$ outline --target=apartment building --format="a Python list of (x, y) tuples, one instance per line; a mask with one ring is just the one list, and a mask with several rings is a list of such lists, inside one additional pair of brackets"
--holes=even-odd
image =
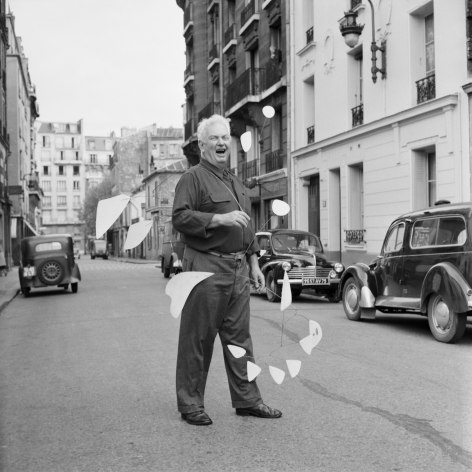
[(76, 122), (37, 122), (37, 138), (35, 154), (40, 180), (40, 185), (44, 193), (42, 209), (42, 229), (45, 234), (60, 233), (67, 233), (73, 235), (75, 245), (83, 250), (84, 246), (83, 224), (80, 219), (80, 212), (85, 193), (85, 172), (84, 157), (85, 141), (83, 131), (83, 122), (80, 120)]
[[(246, 183), (252, 204), (252, 216), (257, 229), (265, 221), (269, 221), (268, 226), (286, 226), (288, 221), (271, 218), (271, 201), (276, 198), (288, 201), (288, 150), (287, 63), (287, 2), (279, 0), (249, 0), (238, 2), (234, 0), (211, 0), (200, 2), (189, 0), (176, 0), (184, 13), (183, 35), (185, 39), (187, 64), (184, 73), (185, 101), (185, 132), (184, 153), (190, 164), (195, 165), (200, 159), (195, 133), (199, 121), (215, 113), (222, 114), (231, 120), (232, 148), (230, 166)], [(239, 137), (247, 131), (251, 131), (252, 145), (248, 152), (243, 151)], [(262, 108), (269, 105), (275, 109), (275, 116), (269, 119), (264, 116)]]
[(319, 234), (327, 251), (342, 258), (345, 264), (361, 260), (368, 262), (378, 254), (388, 225), (399, 214), (430, 205), (441, 199), (457, 202), (471, 199), (471, 143), (472, 43), (471, 30), (472, 6), (470, 0), (403, 0), (372, 2), (353, 0), (290, 0), (290, 43), (291, 55), (290, 124), (292, 168), (291, 188), (292, 226)]
[(109, 173), (109, 169), (113, 156), (113, 147), (116, 139), (113, 132), (108, 136), (85, 136), (84, 165), (85, 194), (89, 188), (99, 185)]
[(7, 160), (10, 149), (8, 132), (7, 127), (7, 102), (6, 97), (7, 89), (6, 54), (8, 46), (8, 30), (6, 20), (6, 0), (0, 0), (0, 266), (5, 265), (10, 266), (12, 262), (12, 254), (10, 230), (10, 201), (8, 195), (8, 179)]
[(9, 139), (10, 153), (8, 160), (8, 191), (11, 202), (11, 238), (13, 263), (19, 265), (20, 251), (19, 245), (22, 238), (39, 234), (41, 222), (41, 191), (34, 156), (35, 135), (34, 122), (40, 116), (36, 97), (35, 88), (31, 81), (28, 65), (28, 60), (24, 52), (21, 38), (16, 35), (15, 28), (15, 17), (9, 13), (6, 17), (8, 36), (8, 48), (6, 56), (7, 66), (6, 82), (7, 86), (7, 131)]

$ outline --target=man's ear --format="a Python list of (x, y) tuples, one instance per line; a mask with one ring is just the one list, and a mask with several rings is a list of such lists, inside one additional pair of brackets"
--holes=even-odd
[(203, 146), (204, 146), (203, 142), (199, 140), (198, 142), (198, 146), (201, 152), (202, 150), (203, 152)]

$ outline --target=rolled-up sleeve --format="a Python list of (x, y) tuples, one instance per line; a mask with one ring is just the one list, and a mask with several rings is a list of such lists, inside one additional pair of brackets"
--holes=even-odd
[(212, 233), (207, 231), (207, 227), (210, 223), (213, 217), (212, 213), (201, 212), (197, 210), (200, 206), (201, 193), (195, 176), (190, 173), (185, 173), (181, 178), (176, 186), (172, 216), (172, 222), (175, 229), (185, 235), (187, 234), (196, 237), (207, 239)]

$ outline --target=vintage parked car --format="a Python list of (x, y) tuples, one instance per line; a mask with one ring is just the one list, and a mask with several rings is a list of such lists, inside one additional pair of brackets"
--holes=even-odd
[(96, 257), (100, 257), (104, 259), (104, 260), (108, 259), (109, 255), (107, 241), (98, 239), (96, 239), (92, 241), (91, 246), (91, 259), (95, 259)]
[(386, 234), (379, 256), (369, 265), (358, 263), (347, 268), (341, 280), (342, 301), (345, 313), (348, 318), (356, 321), (362, 318), (375, 318), (376, 310), (385, 313), (409, 313), (427, 316), (430, 329), (435, 339), (447, 343), (457, 342), (465, 333), (467, 317), (472, 314), (472, 202), (457, 204), (442, 204), (429, 208), (404, 214), (393, 221)]
[(170, 220), (164, 224), (164, 235), (161, 260), (161, 270), (165, 278), (169, 278), (171, 274), (176, 274), (182, 271), (182, 261), (184, 249), (184, 244), (180, 237), (180, 233), (173, 228), (172, 221)]
[(78, 282), (82, 279), (79, 268), (75, 261), (73, 239), (71, 235), (65, 234), (55, 234), (53, 235), (37, 236), (27, 237), (21, 240), (21, 257), (19, 271), (19, 278), (21, 290), (25, 297), (28, 297), (32, 288), (37, 288), (54, 286), (58, 286), (67, 290), (70, 284), (73, 293), (77, 293), (78, 289)]
[(304, 231), (284, 229), (276, 229), (256, 233), (256, 238), (261, 250), (258, 261), (266, 282), (266, 297), (271, 302), (280, 301), (285, 270), (287, 272), (293, 298), (297, 297), (305, 289), (312, 289), (319, 295), (327, 297), (330, 302), (339, 302), (338, 286), (344, 267), (341, 263), (327, 260), (319, 237), (311, 233)]

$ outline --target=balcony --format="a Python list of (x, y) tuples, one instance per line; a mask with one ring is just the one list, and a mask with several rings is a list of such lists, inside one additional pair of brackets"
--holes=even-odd
[(212, 14), (218, 14), (219, 4), (220, 3), (219, 0), (208, 0), (208, 4), (207, 13)]
[(188, 64), (184, 72), (184, 87), (188, 81), (193, 80), (194, 73), (193, 72), (193, 64)]
[(350, 3), (351, 8), (350, 9), (352, 10), (356, 8), (356, 7), (362, 3), (362, 0), (351, 0)]
[(250, 0), (250, 2), (246, 5), (242, 11), (240, 16), (241, 22), (241, 28), (239, 34), (243, 39), (243, 46), (246, 51), (254, 49), (258, 46), (259, 36), (258, 30), (259, 20), (259, 13), (256, 9), (257, 5), (257, 0)]
[(306, 43), (307, 45), (313, 43), (314, 39), (314, 30), (313, 26), (306, 30)]
[(274, 171), (279, 170), (284, 168), (284, 157), (280, 149), (278, 149), (265, 154), (265, 160), (264, 165), (265, 173), (269, 173)]
[(275, 0), (267, 1), (267, 0), (263, 2), (262, 9), (267, 12), (268, 18), (269, 27), (276, 28), (280, 27), (282, 19), (281, 10), (281, 0)]
[(243, 181), (247, 180), (260, 175), (259, 169), (260, 167), (260, 163), (259, 159), (255, 159), (247, 162), (243, 162), (241, 165), (241, 170), (238, 174)]
[(218, 45), (214, 44), (209, 51), (209, 64), (207, 70), (210, 72), (212, 83), (217, 84), (219, 81), (219, 65), (220, 61), (219, 56), (219, 50)]
[(345, 242), (348, 244), (361, 244), (365, 243), (364, 236), (366, 230), (362, 229), (353, 229), (349, 230), (344, 230), (345, 232)]
[(311, 144), (315, 142), (315, 129), (313, 125), (307, 128), (307, 144)]
[(193, 3), (189, 3), (189, 5), (185, 8), (184, 13), (184, 30), (183, 34), (185, 39), (186, 44), (191, 44), (193, 41)]
[(193, 119), (191, 119), (187, 121), (184, 126), (184, 140), (187, 141), (191, 138), (194, 133), (195, 129), (194, 127), (194, 123)]
[(233, 24), (226, 29), (224, 33), (224, 48), (223, 52), (226, 52), (227, 47), (229, 46), (232, 41), (236, 41), (236, 32), (235, 25)]
[(260, 91), (262, 92), (269, 89), (272, 86), (281, 80), (282, 76), (282, 68), (279, 61), (277, 56), (276, 60), (269, 60), (264, 64), (263, 68), (259, 69), (260, 77)]
[(205, 118), (208, 118), (214, 114), (221, 114), (221, 110), (220, 103), (218, 102), (209, 102), (198, 114), (198, 122)]
[(352, 127), (355, 127), (363, 124), (363, 104), (361, 104), (351, 109), (352, 117)]
[(236, 45), (237, 45), (235, 24), (233, 24), (225, 31), (224, 36), (224, 44), (223, 53), (225, 54), (228, 68), (236, 68)]
[(252, 68), (254, 69), (248, 69), (239, 76), (227, 87), (226, 100), (226, 111), (230, 108), (247, 97), (259, 94), (260, 92), (260, 69)]
[(420, 80), (416, 81), (417, 93), (417, 105), (424, 102), (435, 98), (435, 76), (434, 74), (424, 78)]
[(186, 82), (184, 86), (186, 97), (187, 100), (192, 100), (194, 96), (194, 83), (193, 76), (191, 76), (190, 80), (187, 82)]

